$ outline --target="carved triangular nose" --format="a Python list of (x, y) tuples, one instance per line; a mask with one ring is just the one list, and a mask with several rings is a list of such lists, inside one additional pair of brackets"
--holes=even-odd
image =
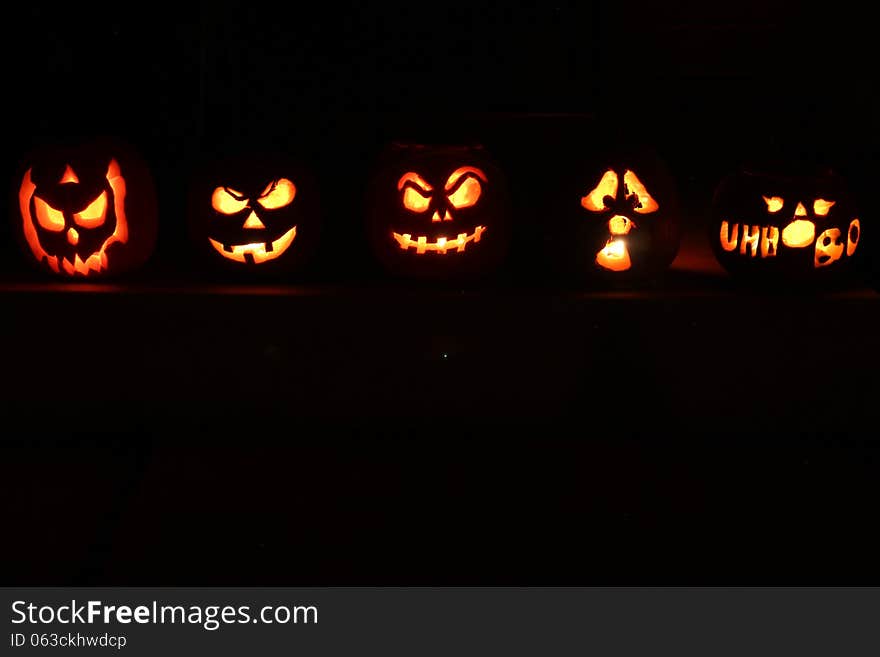
[(794, 215), (796, 217), (803, 217), (807, 216), (807, 211), (803, 204), (799, 202), (796, 208)]
[(59, 184), (75, 183), (79, 183), (78, 178), (70, 165), (68, 164), (60, 180)]
[(265, 225), (259, 219), (253, 209), (248, 216), (242, 228), (251, 229), (264, 229)]

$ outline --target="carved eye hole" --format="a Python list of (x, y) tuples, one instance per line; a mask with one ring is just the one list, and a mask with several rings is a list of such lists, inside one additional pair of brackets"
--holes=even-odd
[(771, 197), (763, 196), (762, 197), (766, 204), (769, 213), (777, 213), (782, 209), (784, 205), (784, 201), (782, 197), (775, 196)]
[(293, 182), (285, 178), (282, 178), (269, 184), (257, 200), (260, 205), (269, 210), (279, 209), (288, 205), (293, 201), (296, 193), (296, 188)]
[(412, 172), (407, 172), (402, 176), (398, 182), (398, 190), (403, 192), (403, 204), (405, 208), (411, 211), (420, 213), (425, 211), (429, 208), (431, 194), (433, 187), (416, 173)]
[(74, 214), (74, 220), (77, 225), (86, 228), (95, 228), (102, 225), (106, 219), (107, 201), (107, 194), (105, 190), (100, 196), (91, 203), (85, 209), (78, 213)]
[(593, 212), (600, 212), (608, 209), (604, 201), (605, 197), (616, 198), (618, 187), (618, 175), (612, 170), (608, 170), (603, 175), (597, 186), (594, 189), (581, 199), (581, 205), (587, 210)]
[(473, 206), (477, 201), (481, 194), (481, 187), (479, 182), (476, 178), (468, 177), (458, 188), (455, 192), (449, 195), (449, 200), (452, 205), (456, 209)]
[(835, 201), (829, 201), (822, 199), (815, 199), (813, 206), (814, 214), (817, 216), (827, 216), (831, 208), (835, 203)]
[(247, 205), (247, 200), (242, 193), (227, 187), (217, 187), (212, 194), (212, 207), (219, 212), (228, 215), (237, 213), (243, 210)]
[(659, 209), (659, 205), (648, 192), (646, 188), (638, 178), (634, 172), (627, 170), (624, 175), (624, 182), (627, 193), (625, 198), (629, 198), (634, 194), (638, 199), (639, 205), (634, 208), (635, 212), (641, 214), (653, 213)]
[(482, 191), (480, 180), (486, 183), (488, 179), (484, 172), (477, 167), (459, 167), (449, 177), (445, 186), (450, 204), (457, 209), (473, 206), (478, 200)]
[(59, 232), (63, 230), (65, 226), (65, 220), (62, 212), (52, 207), (47, 203), (38, 197), (35, 197), (35, 207), (37, 219), (40, 226), (47, 230), (54, 232)]
[(403, 203), (406, 208), (414, 212), (424, 212), (428, 209), (430, 198), (423, 195), (421, 191), (409, 186), (404, 189)]

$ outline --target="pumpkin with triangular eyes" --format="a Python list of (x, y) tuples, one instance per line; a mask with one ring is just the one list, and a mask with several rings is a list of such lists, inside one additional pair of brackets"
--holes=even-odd
[(189, 222), (191, 239), (209, 267), (222, 268), (244, 274), (263, 274), (281, 271), (288, 272), (301, 268), (310, 260), (317, 243), (320, 224), (318, 190), (313, 176), (298, 163), (280, 154), (243, 154), (239, 153), (215, 160), (204, 166), (191, 186), (189, 205)]
[(677, 253), (681, 235), (678, 200), (674, 181), (667, 167), (655, 153), (647, 149), (610, 149), (558, 174), (558, 190), (549, 206), (555, 209), (555, 230), (550, 240), (551, 250), (549, 256), (555, 265), (564, 271), (585, 277), (609, 280), (631, 280), (656, 275), (668, 267)]
[(744, 169), (725, 178), (717, 187), (713, 198), (709, 229), (709, 238), (717, 259), (733, 275), (763, 281), (839, 281), (853, 270), (862, 237), (862, 223), (844, 179), (830, 170), (791, 173)]
[(499, 167), (481, 146), (394, 144), (382, 154), (375, 174), (369, 185), (367, 214), (369, 238), (375, 255), (388, 271), (396, 275), (452, 280), (489, 274), (501, 264), (509, 245), (509, 204), (505, 179)]
[(146, 164), (130, 145), (110, 137), (68, 141), (36, 148), (26, 157), (16, 180), (14, 221), (16, 234), (30, 260), (44, 270), (62, 277), (91, 279), (119, 274), (140, 267), (153, 252), (157, 235), (157, 209), (154, 185)]

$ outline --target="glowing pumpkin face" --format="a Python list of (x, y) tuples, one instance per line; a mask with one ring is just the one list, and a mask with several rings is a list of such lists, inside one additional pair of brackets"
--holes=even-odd
[(292, 244), (296, 236), (296, 225), (289, 225), (289, 214), (283, 211), (295, 200), (296, 187), (292, 181), (283, 177), (268, 182), (259, 192), (242, 192), (227, 186), (217, 186), (212, 194), (211, 203), (218, 216), (208, 238), (209, 243), (222, 257), (243, 263), (259, 264), (282, 256)]
[(615, 153), (610, 149), (584, 167), (578, 167), (575, 160), (560, 173), (557, 193), (550, 196), (555, 229), (548, 244), (548, 259), (568, 275), (608, 280), (634, 280), (658, 274), (670, 264), (677, 253), (680, 237), (677, 196), (673, 180), (665, 165), (655, 153), (645, 150)]
[(609, 169), (603, 175), (597, 186), (581, 199), (581, 205), (588, 211), (606, 218), (609, 237), (605, 245), (596, 255), (596, 264), (603, 269), (616, 272), (630, 270), (632, 264), (627, 246), (627, 235), (640, 225), (633, 220), (636, 215), (645, 215), (657, 212), (660, 207), (632, 170), (619, 172)]
[(391, 161), (383, 166), (372, 183), (369, 213), (371, 237), (374, 249), (382, 262), (394, 272), (409, 275), (451, 278), (485, 272), (497, 265), (507, 248), (508, 238), (505, 186), (500, 171), (479, 148), (458, 147), (426, 147), (410, 146), (393, 149)]
[[(55, 274), (71, 277), (95, 277), (129, 269), (142, 263), (152, 250), (155, 241), (156, 215), (152, 184), (141, 162), (134, 162), (130, 150), (120, 147), (110, 148), (105, 145), (88, 144), (31, 154), (18, 188), (18, 216), (23, 240), (34, 259)], [(120, 163), (128, 160), (131, 164), (124, 169)]]
[(306, 261), (317, 238), (317, 190), (310, 176), (293, 164), (273, 155), (239, 155), (213, 163), (202, 171), (192, 189), (189, 209), (191, 237), (209, 262), (236, 271), (270, 271), (298, 267)]
[(402, 195), (402, 205), (406, 210), (430, 218), (431, 226), (426, 225), (421, 234), (401, 233), (391, 230), (391, 235), (403, 250), (414, 249), (414, 253), (418, 255), (430, 253), (440, 255), (451, 253), (465, 253), (469, 244), (478, 244), (488, 229), (485, 225), (476, 224), (471, 227), (464, 221), (456, 221), (460, 210), (462, 220), (470, 215), (467, 209), (475, 207), (480, 198), (483, 186), (489, 183), (486, 174), (477, 167), (464, 166), (458, 168), (449, 175), (445, 182), (436, 189), (416, 172), (407, 172), (401, 176), (397, 186)]
[(838, 269), (845, 269), (846, 261), (854, 257), (861, 239), (862, 225), (842, 181), (831, 173), (815, 177), (786, 177), (744, 173), (730, 177), (719, 186), (713, 203), (712, 242), (718, 260), (733, 273), (752, 273), (760, 276), (788, 278), (819, 278)]

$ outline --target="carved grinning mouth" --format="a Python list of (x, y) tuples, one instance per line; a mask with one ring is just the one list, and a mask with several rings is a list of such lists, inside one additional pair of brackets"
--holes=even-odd
[(393, 237), (404, 251), (412, 247), (416, 248), (416, 253), (421, 254), (428, 252), (434, 252), (445, 255), (448, 251), (464, 252), (468, 243), (472, 242), (476, 243), (480, 241), (482, 234), (486, 232), (487, 228), (483, 226), (477, 226), (472, 234), (462, 233), (451, 239), (444, 237), (437, 238), (436, 241), (428, 241), (427, 236), (418, 236), (414, 239), (410, 233), (401, 234), (393, 232)]
[(247, 262), (246, 256), (250, 255), (254, 262), (259, 263), (278, 258), (286, 251), (293, 242), (296, 236), (296, 225), (279, 238), (269, 243), (251, 243), (240, 245), (225, 245), (209, 237), (210, 244), (224, 257), (241, 262)]

